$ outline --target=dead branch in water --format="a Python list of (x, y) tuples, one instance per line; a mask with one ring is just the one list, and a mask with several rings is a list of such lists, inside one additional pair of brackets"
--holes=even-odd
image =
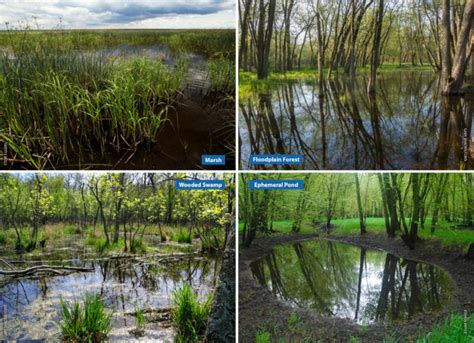
[[(172, 308), (147, 308), (140, 311), (145, 315), (146, 321), (150, 323), (159, 323), (163, 327), (167, 327), (171, 326), (171, 316)], [(132, 316), (137, 316), (137, 311), (129, 312), (124, 313), (125, 315)]]
[(21, 277), (33, 275), (38, 274), (42, 274), (47, 273), (45, 274), (63, 275), (67, 272), (91, 272), (95, 269), (89, 268), (80, 267), (62, 266), (40, 265), (20, 270), (0, 270), (0, 275), (3, 275), (17, 277)]

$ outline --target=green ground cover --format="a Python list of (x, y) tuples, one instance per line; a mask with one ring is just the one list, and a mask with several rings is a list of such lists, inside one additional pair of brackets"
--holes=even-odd
[[(431, 218), (427, 218), (424, 225), (424, 229), (420, 227), (418, 233), (420, 238), (429, 240), (438, 241), (445, 245), (460, 245), (467, 246), (474, 241), (474, 231), (468, 230), (454, 229), (455, 223), (440, 222), (437, 228), (433, 234), (431, 232)], [(350, 218), (348, 219), (335, 219), (330, 222), (335, 226), (331, 231), (331, 234), (338, 235), (360, 234), (359, 218)], [(384, 218), (372, 218), (368, 217), (366, 221), (367, 230), (369, 233), (386, 234), (385, 229), (385, 223)], [(291, 233), (292, 229), (292, 220), (273, 221), (273, 229), (279, 233)], [(321, 230), (310, 223), (304, 222), (301, 228), (301, 233), (316, 233)], [(243, 231), (244, 224), (239, 222), (239, 232)]]

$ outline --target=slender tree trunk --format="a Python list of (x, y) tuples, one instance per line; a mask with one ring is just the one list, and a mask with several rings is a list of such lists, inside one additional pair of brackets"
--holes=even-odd
[(389, 237), (395, 237), (396, 233), (400, 228), (400, 223), (398, 218), (397, 205), (397, 201), (395, 185), (389, 181), (390, 176), (387, 174), (383, 174), (384, 183), (384, 187), (386, 192), (387, 206), (390, 219), (390, 227), (388, 233)]
[(269, 63), (269, 58), (275, 15), (276, 4), (276, 0), (269, 0), (268, 7), (268, 13), (266, 10), (265, 0), (260, 0), (259, 9), (259, 18), (257, 40), (257, 76), (259, 80), (266, 79), (268, 75)]
[(81, 186), (81, 196), (83, 208), (83, 214), (82, 227), (84, 228), (87, 224), (87, 215), (88, 217), (84, 192), (84, 186), (85, 188), (84, 182)]
[(360, 233), (364, 235), (367, 231), (366, 230), (364, 214), (362, 207), (360, 192), (360, 188), (358, 174), (356, 173), (354, 174), (356, 189), (357, 205), (358, 209), (360, 224)]
[(390, 231), (390, 222), (389, 217), (387, 200), (386, 196), (386, 192), (383, 178), (381, 173), (377, 173), (378, 180), (379, 182), (379, 186), (381, 194), (382, 202), (383, 216), (384, 216), (386, 231), (388, 235)]
[(376, 84), (377, 70), (380, 63), (381, 43), (382, 29), (384, 14), (384, 0), (379, 0), (378, 4), (378, 8), (376, 13), (375, 30), (374, 40), (373, 44), (372, 53), (372, 59), (371, 64), (370, 77), (367, 90), (369, 94), (374, 94), (376, 91)]
[[(252, 0), (245, 0), (244, 5), (243, 18), (240, 26), (241, 32), (239, 51), (239, 58), (240, 66), (243, 70), (247, 70), (246, 58), (243, 57), (247, 54), (247, 40), (248, 34), (249, 16)], [(241, 5), (240, 0), (239, 1), (239, 8)]]

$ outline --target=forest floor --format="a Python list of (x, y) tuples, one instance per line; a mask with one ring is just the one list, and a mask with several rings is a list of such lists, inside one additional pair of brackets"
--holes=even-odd
[[(438, 322), (447, 317), (449, 313), (463, 311), (465, 307), (474, 304), (474, 294), (471, 289), (474, 282), (474, 261), (468, 260), (462, 256), (463, 249), (454, 245), (443, 245), (439, 242), (433, 241), (421, 241), (415, 250), (409, 250), (399, 238), (391, 239), (384, 235), (370, 233), (363, 236), (346, 234), (342, 235), (319, 235), (315, 233), (289, 233), (256, 238), (250, 248), (241, 248), (239, 256), (239, 333), (241, 342), (254, 342), (258, 332), (269, 332), (273, 338), (279, 338), (281, 342), (317, 341), (321, 340), (325, 342), (351, 342), (355, 337), (364, 342), (379, 342), (388, 336), (410, 340), (417, 336), (422, 325), (423, 329), (428, 331)], [(436, 313), (426, 313), (418, 315), (408, 322), (395, 325), (387, 324), (358, 325), (348, 319), (323, 317), (316, 314), (314, 310), (299, 308), (292, 308), (276, 298), (253, 278), (250, 268), (251, 263), (267, 254), (275, 247), (279, 245), (318, 238), (317, 237), (352, 244), (363, 247), (374, 249), (381, 249), (387, 252), (400, 257), (436, 265), (448, 272), (455, 283), (455, 289), (452, 302), (441, 311)], [(299, 318), (298, 325), (290, 324), (290, 317), (295, 315)]]

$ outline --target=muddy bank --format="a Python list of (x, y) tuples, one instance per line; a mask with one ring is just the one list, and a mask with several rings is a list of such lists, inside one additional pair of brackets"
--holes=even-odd
[[(469, 261), (460, 256), (460, 250), (455, 248), (444, 248), (437, 244), (428, 242), (420, 244), (415, 251), (410, 251), (399, 239), (393, 240), (381, 235), (369, 234), (363, 237), (357, 235), (337, 236), (320, 236), (323, 238), (352, 244), (371, 249), (380, 249), (397, 256), (407, 259), (433, 264), (442, 268), (449, 273), (455, 285), (452, 302), (439, 312), (433, 313), (425, 313), (415, 316), (410, 322), (393, 324), (381, 323), (361, 326), (348, 319), (321, 317), (313, 310), (301, 308), (293, 308), (276, 298), (253, 277), (250, 268), (250, 264), (269, 253), (273, 248), (279, 245), (317, 238), (318, 234), (282, 234), (269, 237), (257, 238), (249, 249), (240, 249), (239, 272), (239, 334), (241, 342), (254, 342), (256, 333), (260, 330), (270, 332), (273, 338), (282, 338), (295, 341), (307, 339), (316, 341), (320, 339), (329, 342), (348, 342), (351, 336), (359, 337), (363, 342), (380, 342), (388, 334), (393, 333), (395, 337), (400, 337), (408, 339), (417, 335), (421, 324), (428, 331), (436, 321), (444, 318), (450, 312), (462, 312), (467, 304), (473, 304), (472, 284), (474, 283), (474, 261)], [(299, 320), (297, 325), (289, 325), (289, 319), (293, 311)]]

